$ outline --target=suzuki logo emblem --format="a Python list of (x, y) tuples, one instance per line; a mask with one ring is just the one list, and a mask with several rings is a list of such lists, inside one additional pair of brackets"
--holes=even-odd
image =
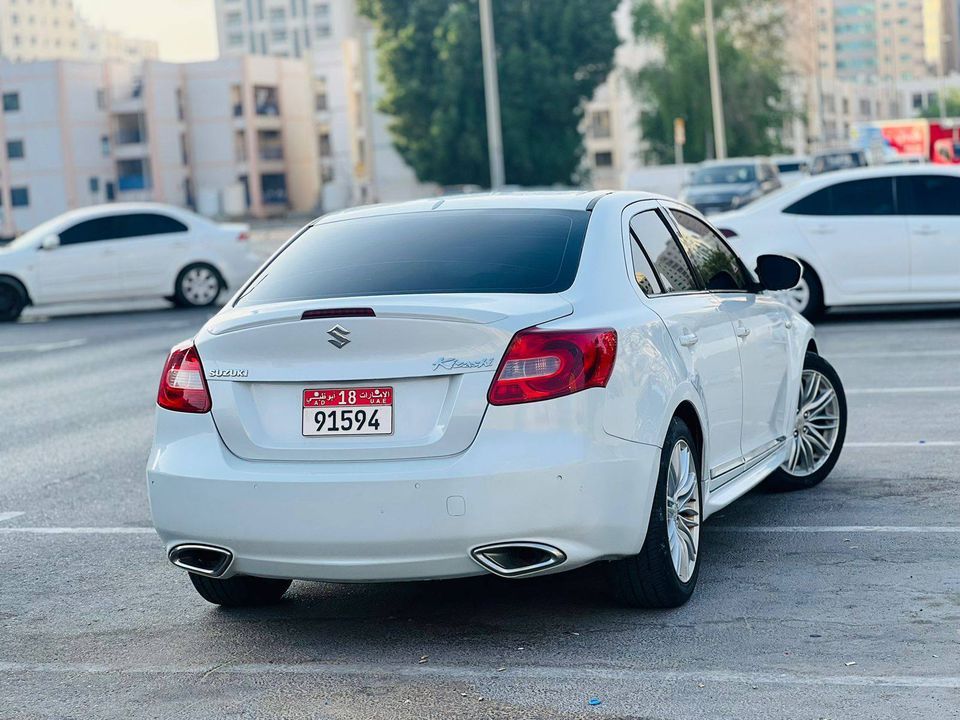
[(338, 324), (326, 333), (332, 337), (328, 342), (336, 347), (336, 348), (341, 349), (346, 345), (351, 342), (347, 337), (350, 333), (350, 332)]

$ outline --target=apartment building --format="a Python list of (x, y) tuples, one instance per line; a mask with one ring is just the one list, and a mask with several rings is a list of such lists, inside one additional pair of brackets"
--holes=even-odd
[(320, 178), (317, 124), (314, 117), (312, 72), (302, 60), (262, 57), (239, 57), (201, 63), (177, 64), (149, 61), (143, 63), (56, 61), (0, 64), (0, 236), (12, 236), (70, 208), (107, 201), (148, 200), (195, 207), (208, 215), (246, 215), (261, 217), (292, 212), (313, 213), (320, 207)]
[(0, 5), (0, 57), (15, 62), (25, 62), (61, 59), (101, 61), (114, 60), (137, 62), (158, 57), (158, 48), (155, 42), (128, 37), (116, 32), (90, 26), (75, 10), (72, 0), (1, 0)]
[(326, 211), (361, 203), (401, 201), (432, 194), (434, 187), (417, 182), (414, 174), (396, 152), (388, 130), (388, 119), (376, 110), (383, 91), (379, 83), (374, 44), (374, 32), (369, 22), (358, 15), (355, 0), (215, 0), (221, 57), (250, 54), (303, 58), (311, 64), (314, 77), (315, 118), (318, 124), (319, 161), (324, 181), (323, 206)]

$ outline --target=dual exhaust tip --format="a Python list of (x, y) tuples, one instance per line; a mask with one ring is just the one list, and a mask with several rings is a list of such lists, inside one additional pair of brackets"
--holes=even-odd
[[(543, 571), (565, 562), (567, 556), (557, 548), (543, 543), (531, 542), (508, 542), (482, 546), (471, 550), (471, 557), (480, 565), (493, 574), (507, 578), (519, 577)], [(232, 563), (233, 555), (231, 551), (217, 546), (197, 544), (181, 544), (171, 549), (168, 556), (171, 563), (180, 568), (199, 575), (215, 578), (222, 576)]]
[(475, 561), (487, 570), (499, 576), (509, 578), (519, 577), (543, 571), (561, 564), (567, 559), (565, 553), (555, 547), (543, 543), (531, 542), (508, 542), (482, 546), (472, 550), (470, 554)]
[(226, 549), (214, 546), (195, 544), (182, 544), (171, 549), (168, 555), (169, 560), (173, 565), (199, 575), (216, 578), (222, 576), (233, 560), (233, 553)]

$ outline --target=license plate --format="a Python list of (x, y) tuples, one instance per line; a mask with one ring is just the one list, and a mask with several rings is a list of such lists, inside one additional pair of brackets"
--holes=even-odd
[(341, 388), (305, 389), (303, 393), (302, 424), (302, 435), (307, 436), (384, 435), (393, 434), (393, 387), (364, 387), (360, 388)]

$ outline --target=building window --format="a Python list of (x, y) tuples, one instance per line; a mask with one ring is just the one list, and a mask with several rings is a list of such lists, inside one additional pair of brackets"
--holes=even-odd
[(318, 92), (315, 96), (315, 110), (318, 112), (325, 112), (328, 108), (328, 103), (327, 96), (325, 92)]
[(283, 29), (276, 29), (271, 31), (271, 42), (286, 42), (287, 38), (287, 31)]
[(316, 38), (326, 38), (330, 37), (331, 33), (331, 28), (329, 24), (321, 24), (316, 26)]
[(225, 19), (225, 24), (230, 27), (234, 27), (238, 26), (242, 24), (242, 13), (238, 11), (227, 12)]
[(23, 140), (9, 140), (6, 146), (8, 159), (12, 160), (17, 159), (22, 159), (25, 157), (24, 144)]
[(269, 18), (271, 22), (280, 23), (285, 22), (286, 18), (286, 14), (283, 8), (276, 7), (270, 9), (269, 14)]
[(331, 142), (329, 133), (326, 132), (319, 135), (318, 141), (320, 157), (331, 157), (332, 153)]
[(596, 167), (613, 167), (613, 153), (608, 151), (606, 152), (597, 152), (594, 156), (594, 163)]
[(2, 96), (2, 104), (4, 112), (16, 112), (20, 110), (20, 98), (19, 93), (15, 92), (5, 93)]
[(97, 177), (89, 177), (89, 190), (91, 194), (99, 194), (100, 186), (100, 179)]
[(24, 207), (29, 206), (29, 191), (27, 187), (15, 187), (11, 189), (11, 203), (13, 207)]
[(96, 92), (96, 105), (99, 110), (105, 110), (107, 106), (107, 102), (106, 93), (105, 89), (99, 88)]
[(607, 138), (611, 137), (611, 119), (610, 112), (606, 110), (592, 112), (590, 116), (590, 134), (595, 138)]
[(278, 91), (276, 87), (262, 86), (255, 86), (254, 91), (256, 114), (262, 116), (279, 116), (279, 108)]
[(101, 144), (101, 153), (103, 157), (110, 157), (110, 140), (108, 135), (102, 135), (100, 140)]
[(244, 37), (242, 33), (230, 33), (227, 38), (228, 45), (236, 47), (243, 45), (244, 41)]
[(317, 3), (314, 7), (314, 13), (317, 17), (324, 18), (329, 17), (330, 11), (330, 7), (328, 3)]

